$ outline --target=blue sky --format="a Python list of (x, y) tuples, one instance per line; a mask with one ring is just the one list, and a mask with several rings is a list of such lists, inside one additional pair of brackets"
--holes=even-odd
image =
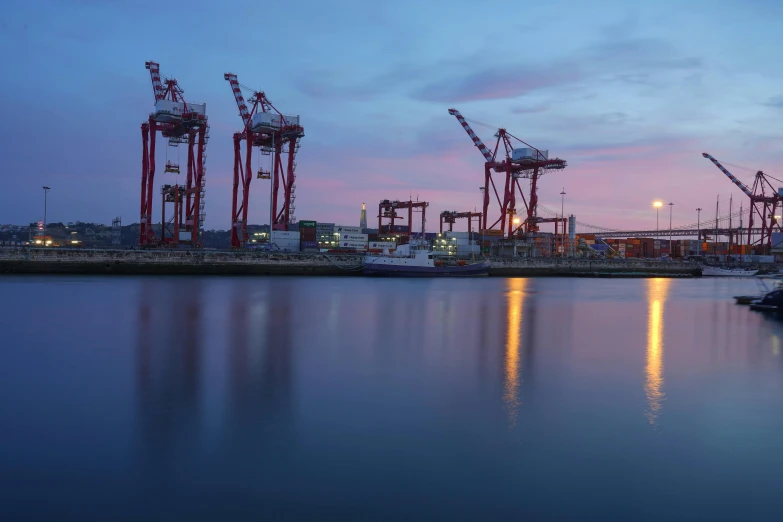
[[(430, 202), (428, 229), (435, 230), (441, 209), (466, 210), (480, 204), (484, 160), (447, 109), (454, 106), (467, 117), (499, 126), (569, 162), (569, 168), (542, 177), (539, 194), (542, 205), (559, 209), (561, 189), (565, 186), (567, 210), (581, 221), (612, 227), (646, 227), (654, 223), (653, 198), (674, 202), (674, 224), (696, 222), (696, 207), (714, 209), (715, 198), (741, 200), (741, 192), (700, 154), (705, 151), (726, 162), (761, 170), (783, 179), (780, 119), (783, 114), (783, 60), (780, 31), (783, 3), (770, 1), (606, 2), (553, 1), (540, 6), (511, 1), (365, 2), (351, 1), (279, 3), (239, 2), (178, 4), (169, 9), (159, 2), (10, 0), (0, 16), (0, 49), (4, 65), (2, 107), (0, 223), (24, 223), (42, 219), (42, 184), (51, 186), (48, 217), (53, 221), (109, 221), (120, 214), (124, 223), (138, 222), (141, 154), (140, 125), (152, 108), (153, 98), (145, 60), (159, 61), (162, 73), (178, 79), (189, 101), (206, 102), (211, 129), (207, 163), (206, 228), (228, 229), (230, 219), (233, 133), (242, 126), (224, 71), (238, 74), (240, 82), (264, 90), (281, 112), (300, 115), (306, 132), (297, 161), (297, 217), (354, 225), (363, 201), (371, 208), (381, 199), (405, 199), (411, 194)], [(250, 222), (266, 222), (269, 182), (252, 181)], [(486, 142), (493, 142), (492, 131), (479, 126), (475, 130)], [(748, 182), (753, 172), (734, 168), (734, 174)], [(174, 181), (157, 174), (156, 185)]]

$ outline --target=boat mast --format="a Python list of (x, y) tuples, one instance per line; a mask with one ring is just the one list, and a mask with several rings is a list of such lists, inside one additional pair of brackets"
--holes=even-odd
[(733, 195), (730, 196), (729, 217), (729, 239), (727, 253), (727, 259), (730, 259), (731, 254), (732, 240), (732, 234), (733, 236), (732, 227), (732, 209)]
[(713, 256), (717, 256), (716, 250), (717, 246), (718, 239), (719, 219), (719, 195), (718, 195), (716, 203), (716, 214), (715, 229), (715, 233), (713, 251)]

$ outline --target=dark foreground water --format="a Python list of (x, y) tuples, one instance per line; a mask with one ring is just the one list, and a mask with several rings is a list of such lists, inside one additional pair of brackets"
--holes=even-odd
[(752, 280), (475, 279), (471, 280), (375, 280), (344, 278), (86, 278), (2, 277), (0, 287), (0, 520), (272, 520), (401, 520), (780, 520), (783, 504), (783, 324), (733, 304), (731, 295), (757, 288)]

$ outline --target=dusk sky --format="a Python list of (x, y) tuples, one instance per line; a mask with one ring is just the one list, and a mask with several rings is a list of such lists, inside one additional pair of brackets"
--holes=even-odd
[[(140, 125), (155, 103), (145, 60), (158, 61), (164, 75), (178, 79), (189, 102), (206, 102), (211, 136), (207, 149), (206, 229), (227, 229), (230, 225), (232, 174), (232, 134), (242, 128), (237, 108), (223, 72), (237, 73), (240, 82), (262, 90), (283, 113), (300, 115), (304, 131), (297, 167), (297, 218), (357, 225), (361, 202), (367, 202), (372, 217), (380, 199), (418, 198), (430, 202), (427, 230), (436, 230), (440, 210), (469, 210), (480, 205), (484, 160), (448, 109), (457, 108), (468, 118), (507, 128), (513, 134), (568, 161), (569, 168), (543, 176), (538, 194), (542, 205), (559, 210), (563, 186), (566, 210), (582, 222), (616, 228), (655, 228), (654, 198), (673, 203), (674, 225), (696, 222), (696, 207), (703, 207), (702, 219), (714, 214), (717, 195), (725, 203), (733, 193), (735, 206), (746, 198), (702, 153), (783, 179), (783, 144), (780, 123), (783, 111), (782, 1), (627, 2), (409, 1), (190, 2), (170, 4), (138, 0), (10, 0), (0, 15), (0, 46), (5, 72), (2, 76), (3, 139), (0, 143), (0, 224), (22, 224), (43, 219), (43, 185), (49, 185), (48, 221), (110, 221), (119, 214), (124, 224), (138, 222), (141, 161)], [(268, 223), (269, 181), (254, 179), (251, 186), (250, 223)], [(175, 181), (157, 169), (154, 214), (159, 216), (159, 185)], [(485, 143), (495, 142), (490, 128), (474, 127)], [(728, 167), (739, 178), (750, 183), (754, 172)]]

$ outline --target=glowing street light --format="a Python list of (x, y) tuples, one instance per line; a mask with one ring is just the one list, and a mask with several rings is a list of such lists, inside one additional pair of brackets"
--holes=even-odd
[[(656, 210), (656, 243), (659, 245), (659, 209), (663, 206), (663, 202), (657, 200), (653, 202), (653, 206)], [(657, 253), (655, 257), (658, 257)], [(658, 246), (658, 251), (660, 247)]]

